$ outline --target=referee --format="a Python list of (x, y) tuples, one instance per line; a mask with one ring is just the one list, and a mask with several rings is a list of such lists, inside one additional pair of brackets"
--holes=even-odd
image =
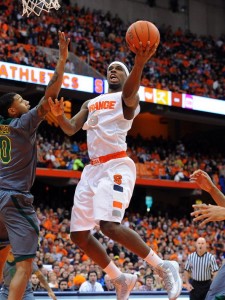
[(207, 251), (207, 247), (205, 238), (199, 237), (196, 242), (196, 251), (188, 255), (187, 261), (185, 265), (184, 277), (187, 285), (187, 289), (190, 294), (190, 300), (204, 300), (209, 289), (210, 285), (212, 281), (212, 277), (216, 274), (219, 268), (217, 264), (214, 256)]

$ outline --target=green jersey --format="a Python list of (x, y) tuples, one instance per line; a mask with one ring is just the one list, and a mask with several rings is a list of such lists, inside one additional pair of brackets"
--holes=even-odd
[(38, 116), (37, 108), (33, 108), (28, 112), (24, 114), (19, 118), (9, 119), (6, 120), (0, 117), (0, 189), (16, 190), (23, 192), (29, 192), (34, 181), (35, 175), (37, 158), (36, 137), (36, 132), (39, 125), (42, 120), (42, 118)]

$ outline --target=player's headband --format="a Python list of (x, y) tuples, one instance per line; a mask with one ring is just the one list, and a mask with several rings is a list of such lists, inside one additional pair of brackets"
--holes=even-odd
[(113, 65), (116, 64), (120, 65), (124, 70), (127, 76), (129, 75), (129, 71), (125, 64), (121, 63), (123, 62), (117, 61), (115, 61), (111, 63), (108, 67), (108, 68)]

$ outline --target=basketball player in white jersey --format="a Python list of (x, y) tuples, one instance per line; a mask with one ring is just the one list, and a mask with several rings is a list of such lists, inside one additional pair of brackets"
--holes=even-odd
[(84, 103), (78, 113), (70, 121), (64, 116), (63, 99), (53, 101), (49, 98), (49, 103), (53, 114), (57, 117), (60, 126), (67, 135), (72, 135), (82, 128), (87, 131), (87, 141), (90, 163), (83, 170), (81, 179), (76, 188), (71, 220), (71, 239), (75, 243), (109, 275), (116, 288), (117, 300), (127, 300), (134, 286), (137, 279), (136, 275), (122, 273), (111, 260), (100, 243), (91, 235), (90, 230), (98, 223), (102, 232), (111, 239), (121, 244), (142, 258), (154, 268), (163, 278), (169, 299), (176, 299), (180, 294), (182, 287), (182, 283), (179, 273), (179, 267), (177, 262), (164, 261), (151, 249), (145, 243), (135, 231), (121, 225), (125, 210), (129, 205), (136, 179), (136, 171), (134, 162), (127, 156), (126, 151), (127, 147), (126, 140), (127, 131), (131, 128), (134, 117), (139, 113), (139, 97), (138, 93), (142, 72), (145, 64), (155, 52), (158, 45), (150, 49), (149, 44), (144, 51), (140, 42), (140, 47), (136, 54), (133, 68), (130, 74), (127, 68), (123, 63), (115, 61), (109, 65), (107, 72), (107, 79), (109, 86), (109, 92)]

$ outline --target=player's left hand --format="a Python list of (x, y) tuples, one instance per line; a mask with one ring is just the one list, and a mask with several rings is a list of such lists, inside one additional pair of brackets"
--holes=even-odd
[(58, 32), (59, 40), (59, 44), (58, 42), (59, 48), (59, 53), (60, 59), (62, 59), (66, 61), (68, 57), (68, 47), (70, 40), (70, 38), (66, 38), (65, 33), (60, 31)]
[(52, 114), (56, 117), (60, 116), (64, 114), (64, 99), (62, 96), (60, 100), (56, 99), (55, 100), (54, 102), (50, 96), (48, 99), (48, 101)]
[(203, 227), (205, 225), (210, 222), (219, 221), (225, 220), (225, 207), (223, 207), (215, 205), (197, 204), (199, 205), (193, 205), (194, 210), (195, 211), (190, 214), (195, 218), (193, 220), (196, 222), (200, 221), (200, 222), (199, 226)]

